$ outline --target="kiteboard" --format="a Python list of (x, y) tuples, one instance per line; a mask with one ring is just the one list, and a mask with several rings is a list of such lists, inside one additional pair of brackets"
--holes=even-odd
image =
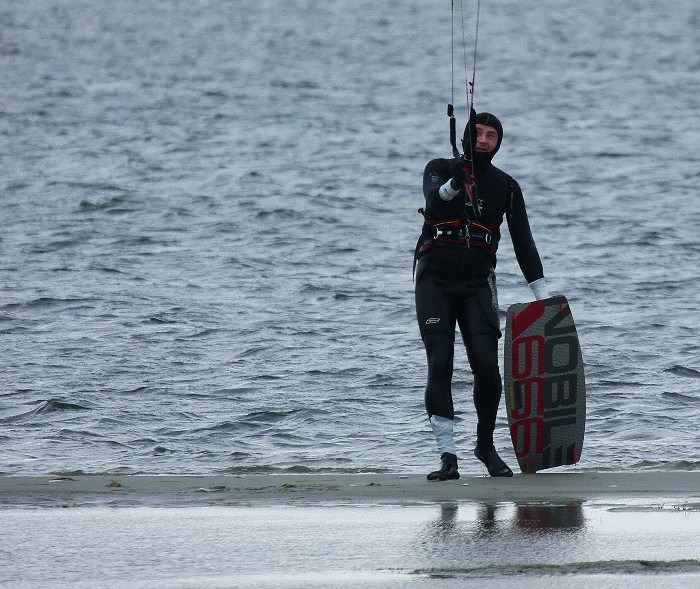
[(583, 360), (575, 325), (567, 299), (559, 295), (544, 300), (511, 305), (507, 312), (504, 355), (506, 404), (512, 442), (521, 471), (528, 473), (564, 465), (574, 464), (579, 461), (584, 440), (586, 402)]

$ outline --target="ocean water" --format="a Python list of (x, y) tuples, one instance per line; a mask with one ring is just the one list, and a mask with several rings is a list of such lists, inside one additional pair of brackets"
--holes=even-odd
[[(438, 459), (424, 411), (425, 358), (414, 315), (411, 268), (414, 243), (420, 229), (421, 175), (428, 159), (450, 156), (446, 105), (452, 98), (450, 1), (438, 0), (372, 2), (331, 0), (170, 0), (166, 1), (10, 0), (0, 8), (0, 474), (427, 471)], [(579, 470), (700, 469), (697, 422), (700, 418), (700, 301), (699, 106), (700, 86), (700, 8), (694, 0), (606, 2), (484, 0), (481, 9), (475, 106), (499, 114), (506, 134), (495, 163), (520, 181), (551, 291), (568, 296), (581, 338), (588, 389), (587, 432)], [(476, 428), (466, 356), (458, 349), (454, 389), (462, 473), (484, 472), (470, 455)], [(499, 251), (498, 282), (502, 319), (509, 304), (531, 300), (506, 234)], [(466, 113), (459, 5), (457, 1), (455, 102), (460, 126)], [(495, 443), (514, 467), (502, 402)], [(469, 74), (476, 2), (463, 3)]]

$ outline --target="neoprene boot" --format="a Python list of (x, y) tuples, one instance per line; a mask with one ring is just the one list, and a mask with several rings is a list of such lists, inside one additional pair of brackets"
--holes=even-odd
[(503, 461), (498, 454), (493, 444), (484, 443), (484, 444), (477, 442), (474, 452), (474, 454), (479, 460), (485, 464), (490, 475), (494, 477), (509, 477), (513, 476), (513, 472)]
[(427, 475), (427, 479), (430, 481), (439, 481), (459, 479), (457, 457), (455, 454), (444, 452), (441, 456), (442, 465), (440, 469), (432, 472)]

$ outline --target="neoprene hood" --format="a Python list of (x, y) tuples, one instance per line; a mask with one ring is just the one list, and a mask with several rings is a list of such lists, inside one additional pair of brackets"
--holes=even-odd
[[(498, 134), (498, 141), (493, 151), (488, 153), (474, 154), (478, 164), (476, 165), (490, 163), (492, 158), (494, 157), (500, 148), (503, 136), (503, 131), (502, 124), (496, 116), (487, 112), (481, 112), (476, 115), (475, 120), (475, 124), (482, 124), (494, 128)], [(468, 143), (468, 125), (466, 125), (464, 133), (462, 143), (465, 150)]]

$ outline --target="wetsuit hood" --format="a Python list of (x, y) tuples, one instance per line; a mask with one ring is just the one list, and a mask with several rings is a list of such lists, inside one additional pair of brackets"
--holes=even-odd
[[(476, 115), (475, 120), (475, 124), (482, 124), (493, 128), (497, 131), (498, 137), (498, 141), (494, 149), (488, 153), (474, 153), (475, 163), (476, 170), (487, 168), (491, 161), (498, 151), (501, 145), (503, 134), (502, 124), (496, 116), (487, 112), (481, 112)], [(464, 131), (463, 140), (463, 144), (465, 151), (468, 144), (468, 124)]]

